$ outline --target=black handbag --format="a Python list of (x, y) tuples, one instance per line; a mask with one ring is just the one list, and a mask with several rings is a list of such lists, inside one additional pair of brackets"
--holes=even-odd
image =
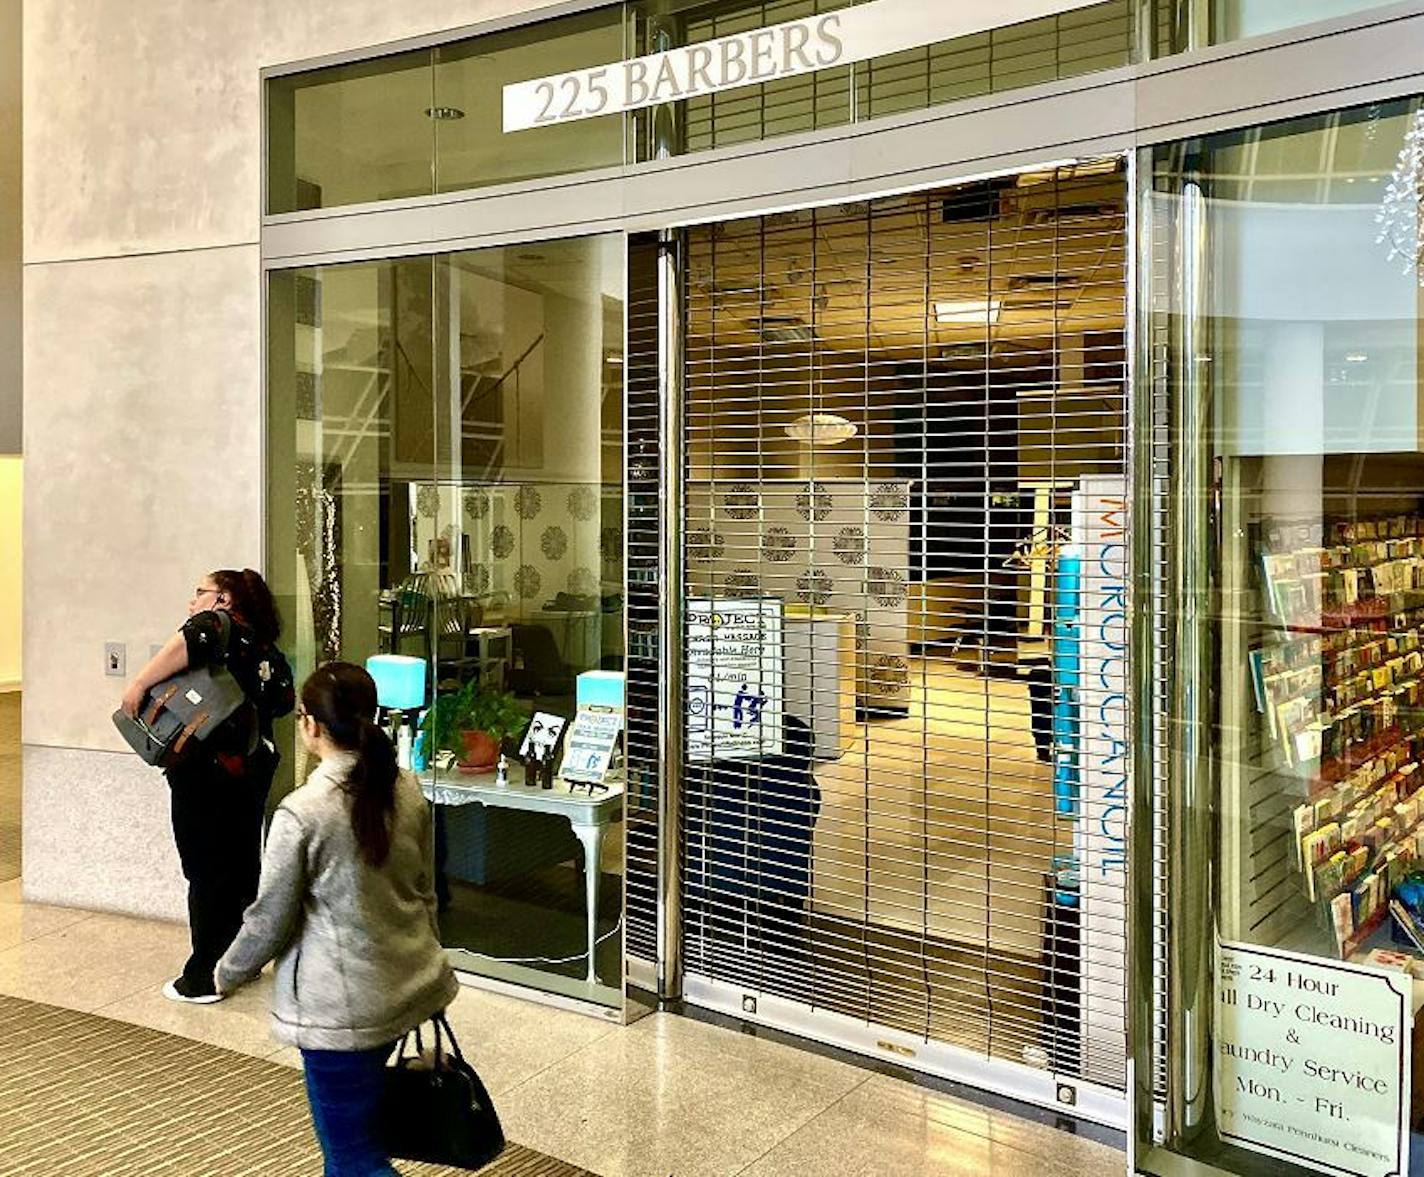
[[(380, 1132), (388, 1154), (401, 1159), (477, 1169), (496, 1159), (506, 1146), (503, 1130), (487, 1090), (472, 1066), (466, 1061), (443, 1013), (434, 1018), (435, 1051), (433, 1067), (426, 1067), (420, 1056), (424, 1045), (419, 1027), (403, 1038), (385, 1071), (380, 1112)], [(407, 1048), (414, 1036), (417, 1055), (407, 1056)], [(442, 1037), (448, 1038), (449, 1050), (443, 1048)]]

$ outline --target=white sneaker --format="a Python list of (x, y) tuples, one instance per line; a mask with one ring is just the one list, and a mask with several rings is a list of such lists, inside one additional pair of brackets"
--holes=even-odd
[(184, 977), (181, 976), (164, 984), (162, 991), (164, 996), (170, 1000), (193, 1004), (212, 1004), (223, 1000), (223, 995), (214, 989), (203, 991), (199, 990)]

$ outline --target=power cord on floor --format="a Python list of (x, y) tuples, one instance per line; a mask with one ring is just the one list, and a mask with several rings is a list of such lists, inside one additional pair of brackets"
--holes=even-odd
[[(589, 958), (589, 953), (586, 951), (561, 958), (531, 957), (523, 958), (501, 958), (482, 953), (473, 953), (483, 958), (496, 963), (517, 964), (542, 964), (555, 965), (572, 963)], [(620, 931), (623, 921), (621, 915), (615, 926), (606, 933), (595, 940), (594, 949)]]

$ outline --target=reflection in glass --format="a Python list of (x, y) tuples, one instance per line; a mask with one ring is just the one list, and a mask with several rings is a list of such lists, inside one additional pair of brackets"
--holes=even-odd
[[(1216, 822), (1215, 854), (1206, 841), (1168, 869), (1200, 876), (1201, 861), (1213, 858), (1214, 893), (1201, 894), (1201, 920), (1177, 921), (1173, 968), (1209, 952), (1213, 928), (1223, 941), (1293, 952), (1315, 960), (1361, 964), (1376, 950), (1400, 948), (1388, 907), (1424, 867), (1424, 403), (1419, 367), (1420, 287), (1378, 239), (1383, 197), (1418, 103), (1396, 102), (1181, 144), (1158, 158), (1154, 221), (1176, 227), (1175, 265), (1170, 312), (1156, 321), (1159, 338), (1168, 339), (1173, 388), (1199, 394), (1180, 419), (1202, 422), (1202, 435), (1173, 438), (1174, 447), (1206, 446), (1209, 486), (1181, 488), (1184, 497), (1209, 505), (1205, 660), (1180, 672), (1211, 684), (1202, 799), (1174, 795), (1173, 829), (1188, 829), (1207, 809)], [(1297, 1173), (1296, 1165), (1223, 1145), (1219, 1135), (1244, 1122), (1224, 1052), (1220, 977), (1215, 991), (1173, 987), (1195, 1010), (1173, 1010), (1173, 1058), (1197, 1058), (1218, 1073), (1217, 1087), (1174, 1073), (1183, 1126), (1197, 1125), (1194, 1138), (1173, 1145), (1234, 1172)], [(1183, 559), (1194, 558), (1193, 537), (1182, 534)], [(1417, 215), (1402, 230), (1417, 240)], [(1191, 452), (1180, 453), (1182, 469), (1195, 466)]]
[(436, 127), (436, 192), (449, 192), (503, 182), (616, 165), (623, 161), (623, 119), (610, 116), (504, 134), (501, 124), (503, 86), (622, 60), (624, 40), (619, 10), (616, 6), (440, 47), (434, 53), (434, 83), (437, 107), (459, 116), (440, 120)]
[(433, 189), (433, 152), (436, 123), (429, 113), (434, 106), (429, 51), (421, 51), (272, 79), (267, 85), (268, 121), (268, 212), (275, 214), (432, 194)]
[[(621, 787), (569, 803), (567, 786), (526, 786), (516, 753), (533, 714), (572, 718), (581, 699), (620, 681), (623, 664), (622, 404), (623, 272), (621, 237), (606, 237), (386, 262), (332, 266), (275, 273), (270, 284), (270, 541), (272, 582), (295, 628), (299, 673), (335, 656), (359, 662), (378, 652), (416, 656), (430, 665), (427, 705), (411, 717), (413, 755), (426, 761), (427, 792), (436, 800), (438, 880), (443, 935), (462, 967), (612, 1005), (621, 1004)], [(471, 790), (493, 787), (501, 749), (510, 765), (504, 794), (493, 798)]]
[(504, 135), (502, 127), (502, 88), (506, 84), (620, 60), (624, 57), (621, 7), (615, 6), (423, 50), (275, 78), (268, 83), (268, 212), (275, 214), (427, 195), (622, 163), (624, 125), (618, 115)]

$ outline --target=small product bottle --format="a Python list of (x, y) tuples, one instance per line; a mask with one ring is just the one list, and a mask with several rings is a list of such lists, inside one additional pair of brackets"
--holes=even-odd
[(527, 787), (535, 787), (537, 784), (538, 770), (538, 763), (531, 754), (523, 759), (524, 775), (523, 783)]
[(502, 751), (497, 764), (496, 779), (495, 783), (497, 787), (506, 787), (508, 784), (508, 764), (506, 755)]
[(552, 789), (554, 772), (553, 765), (553, 756), (551, 752), (540, 764), (541, 774), (541, 787), (544, 789)]
[(425, 772), (427, 768), (426, 735), (425, 730), (418, 730), (415, 735), (412, 749), (411, 760), (412, 770), (417, 774)]
[(397, 740), (397, 762), (399, 768), (409, 770), (412, 766), (412, 755), (413, 743), (411, 730), (408, 724), (403, 723), (400, 727)]

